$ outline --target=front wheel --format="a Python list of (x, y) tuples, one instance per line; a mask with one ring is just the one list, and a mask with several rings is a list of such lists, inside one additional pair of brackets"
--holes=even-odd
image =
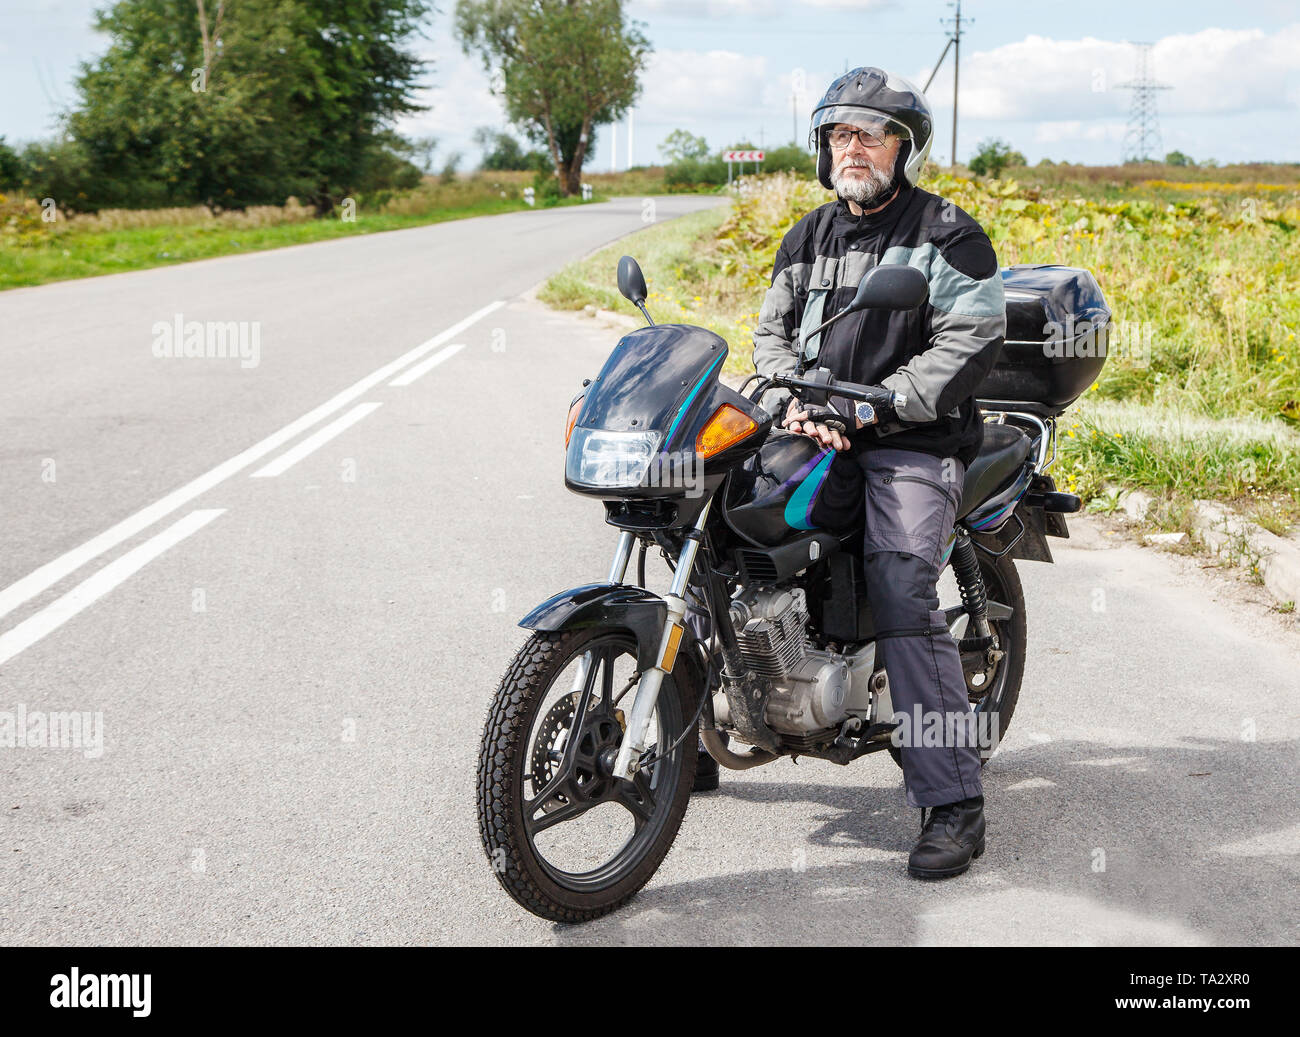
[(650, 744), (641, 759), (649, 762), (628, 782), (611, 775), (637, 685), (636, 642), (625, 630), (588, 629), (555, 633), (536, 632), (525, 642), (502, 679), (486, 720), (477, 775), (478, 819), (482, 841), (499, 883), (519, 904), (540, 917), (571, 924), (593, 919), (620, 907), (647, 883), (669, 851), (687, 808), (696, 769), (696, 737), (687, 733), (671, 752), (656, 760), (659, 748), (673, 746), (695, 711), (696, 693), (684, 651), (673, 674), (664, 679), (648, 731)]

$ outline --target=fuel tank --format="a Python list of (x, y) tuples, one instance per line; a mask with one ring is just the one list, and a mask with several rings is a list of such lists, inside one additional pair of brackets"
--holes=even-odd
[(808, 437), (778, 430), (769, 435), (761, 448), (734, 473), (728, 497), (727, 522), (737, 533), (757, 544), (775, 546), (792, 536), (816, 528), (811, 519), (813, 507), (824, 484), (836, 451), (821, 446)]

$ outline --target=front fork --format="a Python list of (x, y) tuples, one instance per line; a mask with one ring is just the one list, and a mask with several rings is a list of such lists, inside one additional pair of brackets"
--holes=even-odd
[[(620, 536), (606, 582), (612, 584), (621, 584), (625, 577), (635, 539), (634, 535), (628, 531), (623, 531)], [(581, 658), (571, 691), (580, 694), (584, 688), (592, 660), (592, 653), (586, 652)]]
[[(656, 705), (664, 677), (672, 671), (685, 630), (683, 622), (687, 606), (685, 595), (711, 506), (711, 498), (703, 507), (692, 530), (687, 534), (677, 561), (671, 586), (665, 597), (667, 612), (656, 663), (640, 677), (628, 723), (613, 768), (613, 777), (631, 780), (644, 749), (650, 719)], [(632, 535), (625, 531), (620, 538), (610, 576), (610, 582), (622, 582), (630, 556)]]

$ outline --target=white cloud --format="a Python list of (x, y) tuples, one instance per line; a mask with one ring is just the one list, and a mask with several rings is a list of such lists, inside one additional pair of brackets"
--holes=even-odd
[(644, 19), (651, 15), (705, 19), (729, 17), (770, 17), (802, 7), (824, 10), (847, 10), (864, 11), (895, 6), (892, 0), (641, 0), (629, 6), (629, 13), (633, 18)]
[[(1136, 49), (1127, 43), (1096, 39), (1058, 40), (1032, 35), (1020, 41), (968, 55), (961, 64), (961, 113), (981, 120), (1057, 120), (1110, 118), (1127, 112), (1132, 92), (1121, 87), (1134, 76)], [(1229, 30), (1213, 28), (1165, 37), (1151, 48), (1150, 69), (1154, 79), (1173, 88), (1159, 93), (1158, 111), (1172, 115), (1191, 114), (1218, 115), (1295, 106), (1300, 99), (1300, 82), (1294, 55), (1300, 48), (1299, 22), (1269, 34), (1259, 30)], [(930, 97), (937, 109), (950, 108), (952, 74), (949, 62), (931, 86)]]
[[(1031, 34), (1021, 41), (962, 55), (960, 155), (969, 155), (976, 141), (992, 135), (1009, 139), (1033, 159), (1042, 154), (1100, 162), (1118, 161), (1132, 93), (1118, 86), (1133, 76), (1136, 50), (1128, 43), (1092, 38), (1061, 40)], [(1158, 103), (1166, 150), (1175, 146), (1200, 157), (1296, 159), (1297, 144), (1279, 129), (1278, 109), (1300, 105), (1299, 22), (1275, 31), (1210, 29), (1164, 37), (1152, 47), (1153, 75), (1174, 88), (1160, 93)], [(658, 144), (671, 129), (681, 127), (708, 138), (714, 148), (745, 136), (757, 142), (764, 127), (769, 145), (791, 134), (792, 71), (784, 61), (731, 49), (659, 49), (649, 57), (635, 114), (637, 161), (656, 161)], [(477, 58), (466, 58), (446, 35), (439, 34), (425, 55), (437, 61), (422, 99), (433, 109), (402, 121), (402, 132), (440, 136), (440, 155), (459, 149), (470, 163), (479, 158), (469, 136), (480, 125), (505, 126), (504, 115)], [(951, 58), (929, 91), (938, 121), (935, 154), (946, 156), (950, 146)], [(807, 69), (793, 133), (802, 142), (811, 105), (838, 68)], [(598, 138), (596, 162), (604, 169), (610, 160), (608, 128)], [(715, 0), (733, 9), (759, 10), (763, 0)], [(928, 68), (899, 70), (920, 84), (930, 75)], [(619, 130), (619, 163), (624, 161), (626, 136)], [(1231, 134), (1225, 127), (1225, 116), (1234, 117)]]
[(765, 58), (724, 50), (697, 51), (661, 50), (651, 56), (642, 75), (641, 99), (637, 107), (638, 116), (652, 122), (672, 120), (686, 126), (693, 120), (707, 120), (730, 114), (745, 115), (764, 104), (764, 95), (779, 89), (780, 77), (769, 75)]
[(803, 6), (825, 9), (851, 9), (859, 11), (882, 8), (887, 8), (895, 6), (890, 0), (800, 0)]
[(1126, 131), (1126, 124), (1122, 122), (1084, 122), (1080, 120), (1038, 122), (1034, 128), (1034, 141), (1039, 144), (1047, 145), (1063, 143), (1087, 142), (1091, 143), (1110, 142), (1122, 142)]
[(778, 0), (642, 0), (629, 6), (629, 14), (635, 18), (644, 18), (650, 15), (659, 15), (672, 17), (711, 18), (733, 16), (744, 16), (749, 17), (774, 15), (782, 7)]
[(479, 153), (472, 141), (472, 132), (481, 125), (504, 129), (506, 124), (504, 110), (501, 104), (490, 92), (488, 78), (478, 57), (467, 57), (447, 34), (441, 34), (436, 42), (422, 49), (420, 56), (433, 62), (425, 77), (431, 85), (418, 92), (417, 100), (429, 109), (405, 117), (398, 122), (398, 131), (409, 137), (431, 135), (439, 138), (439, 148), (434, 160), (437, 165), (455, 151), (462, 152), (466, 160), (464, 169), (478, 163)]

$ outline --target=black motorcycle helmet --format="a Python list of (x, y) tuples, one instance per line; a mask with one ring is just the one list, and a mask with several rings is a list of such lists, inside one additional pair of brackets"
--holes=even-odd
[(832, 165), (826, 129), (833, 124), (844, 123), (869, 128), (883, 128), (903, 138), (895, 164), (894, 175), (895, 183), (901, 178), (915, 187), (933, 141), (933, 118), (931, 109), (923, 92), (908, 80), (875, 67), (859, 67), (848, 72), (834, 81), (813, 111), (811, 118), (808, 146), (818, 154), (817, 168), (819, 181), (827, 189), (833, 189), (830, 177)]

